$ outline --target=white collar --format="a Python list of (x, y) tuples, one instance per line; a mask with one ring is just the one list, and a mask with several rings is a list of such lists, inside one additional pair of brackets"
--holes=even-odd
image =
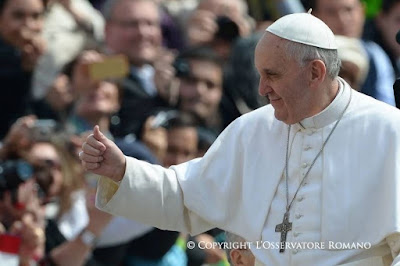
[(337, 80), (339, 84), (339, 89), (337, 94), (334, 100), (323, 110), (319, 113), (311, 117), (305, 118), (301, 122), (297, 123), (301, 129), (317, 129), (322, 128), (334, 122), (338, 119), (345, 108), (350, 98), (351, 88), (342, 78), (338, 77)]

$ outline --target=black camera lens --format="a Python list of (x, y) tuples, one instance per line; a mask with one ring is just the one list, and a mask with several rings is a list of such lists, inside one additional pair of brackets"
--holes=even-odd
[(218, 30), (216, 34), (215, 33), (215, 38), (221, 39), (225, 41), (231, 42), (235, 40), (240, 34), (239, 28), (237, 24), (232, 20), (228, 17), (224, 16), (221, 16), (217, 17), (216, 22), (218, 26)]
[(174, 67), (176, 71), (176, 77), (186, 77), (190, 76), (190, 67), (188, 61), (182, 58), (177, 58), (173, 64)]
[(0, 163), (0, 191), (12, 190), (18, 188), (19, 185), (29, 179), (33, 176), (33, 169), (30, 164), (23, 160), (13, 160), (11, 161), (7, 161)]

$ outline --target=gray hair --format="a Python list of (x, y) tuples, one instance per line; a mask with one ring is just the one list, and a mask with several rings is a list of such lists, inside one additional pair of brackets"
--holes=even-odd
[(301, 66), (305, 66), (307, 62), (318, 59), (324, 62), (327, 70), (327, 75), (332, 79), (336, 78), (339, 73), (341, 65), (341, 61), (339, 58), (337, 50), (332, 50), (320, 48), (291, 41), (287, 41), (286, 47), (286, 51), (289, 57), (295, 59)]
[(233, 249), (233, 244), (243, 243), (247, 248), (248, 249), (243, 251), (249, 252), (246, 254), (251, 255), (253, 255), (252, 254), (249, 248), (251, 248), (250, 247), (244, 238), (241, 237), (235, 234), (225, 231), (225, 242), (229, 244), (228, 247), (230, 248), (226, 248), (225, 251), (226, 252), (229, 263), (232, 263), (230, 256), (231, 249), (232, 250), (236, 249), (234, 247)]
[(229, 232), (225, 231), (225, 238), (227, 243), (233, 243), (246, 242), (246, 240), (240, 236), (237, 235)]
[[(126, 0), (107, 0), (104, 4), (102, 8), (102, 12), (103, 16), (106, 21), (110, 21), (112, 18), (113, 13), (115, 8), (119, 3), (123, 1), (128, 1)], [(156, 5), (158, 6), (158, 4), (153, 0), (130, 0), (131, 2), (146, 1), (152, 2)]]

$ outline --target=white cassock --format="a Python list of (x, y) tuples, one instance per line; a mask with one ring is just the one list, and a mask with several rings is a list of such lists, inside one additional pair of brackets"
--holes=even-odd
[[(298, 243), (314, 243), (314, 248), (291, 248), (282, 253), (271, 245), (280, 241), (280, 233), (275, 232), (275, 226), (282, 222), (286, 204), (284, 173), (288, 126), (275, 118), (272, 106), (266, 106), (243, 116), (234, 121), (220, 136), (202, 159), (197, 159), (166, 169), (127, 157), (126, 173), (119, 186), (106, 178), (100, 179), (96, 201), (98, 207), (115, 215), (123, 216), (164, 229), (186, 232), (194, 235), (215, 227), (220, 228), (241, 236), (249, 241), (269, 241), (259, 248), (253, 244), (252, 250), (259, 264), (274, 265), (334, 265), (352, 263), (348, 265), (391, 265), (390, 259), (395, 258), (393, 265), (400, 265), (400, 138), (400, 111), (353, 90), (339, 77), (340, 90), (334, 101), (323, 111), (292, 126), (289, 149), (289, 198), (291, 199), (305, 173), (352, 96), (351, 102), (346, 112), (302, 186), (290, 211), (290, 219), (293, 229), (288, 233), (287, 242)], [(369, 249), (351, 249), (348, 245), (362, 244)]]

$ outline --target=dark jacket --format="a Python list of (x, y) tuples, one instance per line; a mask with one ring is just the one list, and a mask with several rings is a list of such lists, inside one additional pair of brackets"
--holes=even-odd
[(111, 130), (112, 134), (117, 137), (122, 137), (132, 133), (139, 137), (140, 137), (141, 130), (146, 118), (159, 108), (166, 107), (167, 103), (158, 96), (152, 96), (146, 93), (137, 77), (131, 74), (122, 82), (123, 93), (123, 97), (120, 111), (117, 115), (119, 118), (119, 123), (113, 123)]
[(21, 54), (17, 49), (7, 44), (0, 37), (0, 82), (1, 86), (0, 109), (0, 139), (4, 138), (8, 130), (15, 120), (29, 112), (31, 80), (32, 73), (23, 70), (21, 64)]

